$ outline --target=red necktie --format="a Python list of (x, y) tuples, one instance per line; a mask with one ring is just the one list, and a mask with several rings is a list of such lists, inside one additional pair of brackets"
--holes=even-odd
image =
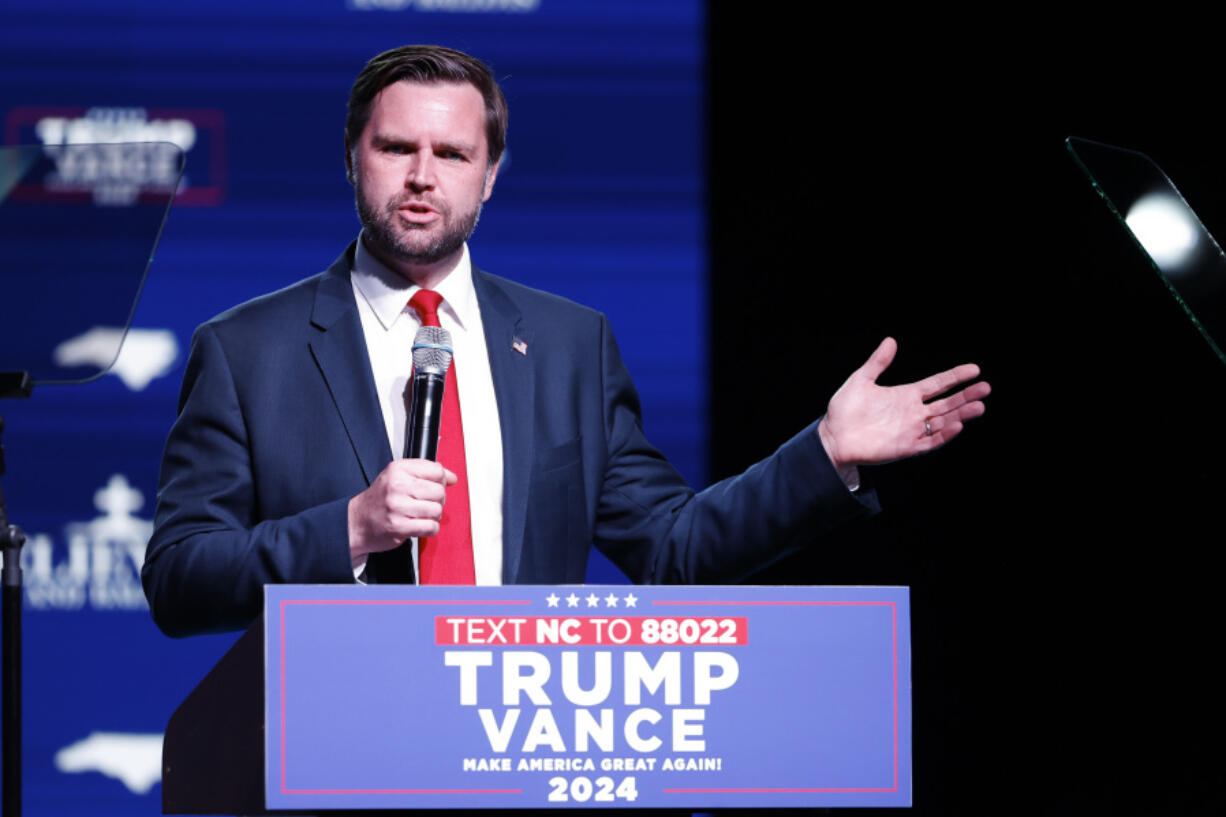
[[(419, 584), (471, 584), (475, 583), (465, 451), (455, 364), (454, 359), (446, 374), (438, 450), (438, 461), (458, 476), (458, 483), (448, 488), (438, 536), (418, 539)], [(440, 327), (437, 311), (443, 297), (436, 292), (423, 289), (415, 294), (408, 304), (420, 314), (424, 326)]]

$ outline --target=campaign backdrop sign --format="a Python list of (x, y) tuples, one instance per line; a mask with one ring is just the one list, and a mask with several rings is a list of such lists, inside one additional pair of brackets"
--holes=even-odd
[[(161, 814), (163, 730), (172, 711), (236, 640), (234, 633), (167, 639), (151, 621), (138, 575), (154, 520), (159, 468), (195, 327), (234, 305), (325, 270), (359, 233), (353, 190), (345, 176), (343, 131), (349, 86), (372, 55), (405, 43), (438, 43), (468, 51), (491, 64), (508, 98), (512, 125), (496, 188), (469, 246), (479, 268), (579, 302), (606, 314), (638, 391), (648, 438), (696, 488), (707, 484), (709, 341), (706, 244), (705, 3), (698, 0), (297, 0), (293, 2), (125, 0), (16, 0), (4, 3), (0, 35), (0, 142), (34, 146), (55, 172), (13, 191), (0, 207), (0, 228), (13, 207), (44, 211), (55, 231), (42, 237), (19, 223), (16, 235), (34, 245), (38, 262), (75, 262), (73, 281), (48, 284), (1, 237), (0, 304), (9, 320), (43, 308), (54, 312), (47, 345), (27, 333), (0, 347), (0, 369), (31, 369), (33, 351), (96, 369), (115, 360), (107, 375), (82, 386), (49, 386), (42, 377), (30, 400), (0, 400), (7, 472), (1, 477), (10, 520), (29, 536), (22, 553), (24, 650), (23, 815), (36, 817), (151, 817)], [(118, 219), (151, 216), (150, 199), (172, 194), (174, 203), (151, 264), (152, 239), (134, 250), (128, 294), (150, 267), (134, 314), (129, 299), (112, 320), (93, 297), (110, 272)], [(613, 564), (593, 550), (586, 580), (606, 584), (624, 580)], [(93, 321), (77, 329), (65, 316), (75, 303), (91, 306)], [(173, 184), (168, 141), (186, 157), (182, 180)], [(130, 312), (131, 325), (116, 361), (115, 348)], [(781, 442), (800, 428), (778, 430)], [(99, 243), (76, 252), (93, 235)]]
[(911, 799), (909, 609), (907, 588), (531, 586), (489, 588), (354, 586), (269, 586), (266, 590), (266, 800), (273, 809), (381, 809), (402, 808), (907, 806)]

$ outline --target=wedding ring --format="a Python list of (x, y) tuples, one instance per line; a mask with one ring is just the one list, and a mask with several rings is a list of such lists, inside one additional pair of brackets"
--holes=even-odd
[(932, 436), (933, 432), (930, 420), (926, 419), (924, 422), (925, 436)]

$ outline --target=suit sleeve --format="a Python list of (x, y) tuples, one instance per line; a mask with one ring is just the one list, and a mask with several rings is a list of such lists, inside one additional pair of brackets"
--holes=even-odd
[(595, 533), (596, 545), (638, 583), (730, 583), (740, 581), (788, 553), (812, 544), (841, 523), (879, 510), (872, 492), (851, 493), (840, 479), (820, 443), (815, 422), (744, 473), (694, 494), (680, 475), (643, 436), (639, 398), (605, 322), (602, 341), (602, 370), (608, 462), (598, 500)]
[(149, 543), (141, 577), (155, 623), (170, 636), (243, 628), (261, 612), (264, 583), (354, 581), (347, 549), (347, 497), (277, 519), (259, 519), (250, 441), (229, 360), (213, 329), (205, 324), (195, 334), (180, 397), (179, 415), (168, 438), (162, 465), (154, 533)]

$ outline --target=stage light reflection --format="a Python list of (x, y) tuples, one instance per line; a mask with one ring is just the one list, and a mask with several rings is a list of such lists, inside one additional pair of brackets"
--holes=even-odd
[(1185, 265), (1197, 243), (1199, 226), (1185, 203), (1179, 198), (1166, 193), (1154, 193), (1139, 198), (1129, 210), (1125, 218), (1126, 223), (1144, 249), (1164, 273), (1176, 275), (1187, 270)]

